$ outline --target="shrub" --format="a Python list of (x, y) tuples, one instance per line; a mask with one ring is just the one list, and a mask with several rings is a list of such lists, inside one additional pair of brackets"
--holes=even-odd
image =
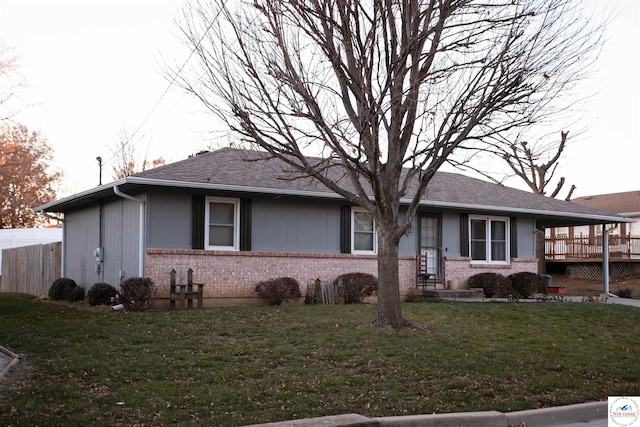
[(120, 285), (119, 296), (120, 303), (122, 303), (127, 310), (136, 311), (144, 311), (150, 308), (152, 299), (155, 295), (156, 289), (154, 282), (149, 278), (132, 277), (127, 279)]
[(54, 281), (51, 286), (48, 294), (50, 299), (55, 300), (66, 300), (71, 301), (73, 291), (77, 286), (76, 282), (72, 279), (66, 278), (59, 278)]
[(269, 305), (281, 305), (284, 301), (297, 298), (301, 296), (299, 283), (295, 279), (288, 277), (282, 277), (260, 282), (256, 284), (255, 289), (256, 292), (263, 301)]
[(106, 305), (111, 304), (113, 298), (115, 298), (117, 294), (116, 288), (109, 284), (105, 283), (95, 283), (89, 290), (87, 294), (87, 300), (91, 306), (102, 305)]
[(629, 288), (622, 288), (624, 289), (619, 289), (617, 293), (617, 296), (621, 298), (629, 298), (629, 299), (633, 298), (632, 294), (632, 290)]
[(545, 279), (541, 276), (532, 272), (520, 272), (509, 275), (508, 277), (515, 292), (519, 294), (524, 298), (528, 298), (537, 293), (547, 294), (547, 292)]
[(378, 286), (377, 278), (371, 274), (363, 273), (349, 273), (338, 276), (334, 281), (334, 284), (340, 289), (343, 297), (343, 302), (346, 304), (354, 304), (361, 303), (365, 297), (370, 296), (377, 290)]
[(83, 301), (85, 298), (85, 292), (84, 288), (80, 286), (77, 286), (72, 289), (70, 296), (69, 301), (74, 302)]
[(506, 277), (500, 274), (487, 272), (489, 273), (480, 273), (470, 277), (467, 281), (469, 288), (482, 288), (486, 297), (488, 298), (497, 297), (506, 297), (513, 293), (513, 289), (510, 280)]

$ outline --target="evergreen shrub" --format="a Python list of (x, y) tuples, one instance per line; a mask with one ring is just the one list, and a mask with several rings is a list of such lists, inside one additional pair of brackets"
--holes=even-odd
[(73, 291), (77, 286), (76, 282), (72, 279), (68, 278), (59, 278), (54, 281), (50, 287), (48, 294), (49, 298), (53, 300), (64, 300), (71, 301), (73, 296)]
[(542, 276), (532, 272), (520, 272), (509, 275), (508, 277), (515, 292), (524, 298), (529, 298), (536, 294), (547, 294), (546, 281)]
[(494, 297), (503, 298), (507, 297), (513, 293), (513, 288), (509, 279), (503, 275), (496, 273), (487, 272), (485, 273), (480, 273), (470, 277), (467, 281), (469, 288), (482, 288), (486, 297), (490, 298)]
[(116, 288), (111, 285), (107, 283), (95, 283), (89, 290), (87, 294), (87, 300), (91, 306), (102, 305), (107, 305), (111, 304), (113, 298), (115, 298), (117, 294)]

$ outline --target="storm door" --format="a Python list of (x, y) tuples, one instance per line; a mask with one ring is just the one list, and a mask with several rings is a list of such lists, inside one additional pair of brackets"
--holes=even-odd
[(424, 214), (420, 216), (420, 235), (419, 240), (420, 254), (426, 257), (427, 263), (427, 273), (434, 274), (437, 282), (442, 280), (442, 237), (441, 216), (437, 215), (428, 215)]

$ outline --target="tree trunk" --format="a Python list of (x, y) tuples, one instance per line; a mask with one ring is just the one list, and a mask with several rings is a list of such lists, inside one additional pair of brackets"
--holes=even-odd
[(378, 313), (377, 318), (373, 323), (374, 326), (394, 329), (398, 329), (409, 325), (402, 315), (401, 307), (399, 281), (399, 240), (389, 236), (393, 233), (385, 232), (381, 223), (379, 224), (378, 233)]

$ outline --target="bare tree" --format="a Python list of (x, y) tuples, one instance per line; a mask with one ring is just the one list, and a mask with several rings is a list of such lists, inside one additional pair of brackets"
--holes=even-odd
[[(379, 298), (376, 326), (398, 328), (409, 324), (402, 315), (400, 302), (398, 248), (401, 237), (407, 232), (431, 178), (456, 150), (534, 123), (553, 113), (583, 73), (600, 41), (600, 25), (583, 16), (582, 2), (573, 0), (380, 0), (267, 0), (241, 1), (214, 0), (186, 5), (180, 26), (186, 42), (194, 53), (189, 67), (178, 69), (175, 80), (229, 126), (242, 140), (262, 149), (304, 174), (313, 177), (350, 202), (366, 209), (377, 222)], [(330, 178), (326, 170), (339, 163), (355, 190), (349, 191)], [(320, 155), (325, 160), (311, 163), (308, 154)]]
[[(523, 180), (532, 191), (537, 194), (546, 195), (548, 186), (552, 181), (567, 143), (569, 132), (561, 131), (559, 140), (552, 142), (538, 142), (530, 143), (523, 139), (513, 141), (504, 141), (494, 144), (493, 148), (507, 164), (516, 176)], [(538, 260), (538, 273), (544, 273), (546, 268), (545, 253), (545, 233), (543, 228), (536, 231), (536, 256)], [(560, 177), (550, 197), (556, 198), (565, 184), (565, 177)], [(565, 199), (569, 200), (576, 187), (572, 185)]]
[(112, 149), (112, 177), (116, 180), (132, 175), (139, 172), (165, 164), (165, 160), (161, 157), (150, 161), (146, 158), (146, 153), (141, 159), (137, 149), (137, 145), (133, 138), (125, 129), (118, 132), (118, 141), (116, 147)]
[[(525, 140), (496, 144), (496, 150), (514, 173), (525, 182), (534, 193), (546, 195), (548, 186), (552, 181), (567, 143), (568, 137), (568, 132), (562, 131), (558, 142), (546, 143), (530, 143)], [(556, 198), (565, 184), (565, 177), (560, 177), (550, 197)], [(565, 200), (569, 200), (576, 186), (572, 186)]]
[(15, 97), (18, 88), (22, 86), (21, 82), (16, 81), (16, 60), (8, 48), (0, 44), (0, 122), (6, 121), (16, 113), (10, 104), (10, 100)]
[(63, 174), (51, 170), (52, 151), (45, 138), (37, 132), (31, 131), (22, 125), (0, 124), (0, 228), (22, 228), (36, 226), (41, 218), (33, 211), (34, 207), (54, 200), (56, 195), (56, 189)]

